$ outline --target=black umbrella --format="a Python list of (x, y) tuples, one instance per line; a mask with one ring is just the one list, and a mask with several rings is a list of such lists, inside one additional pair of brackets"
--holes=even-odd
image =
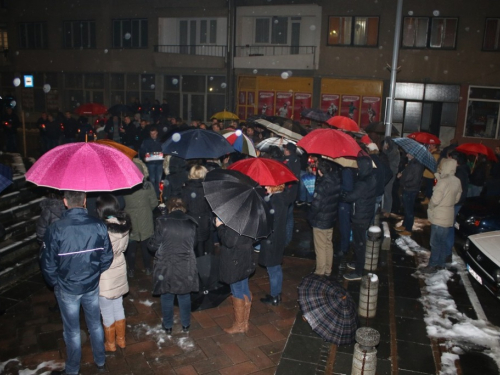
[(120, 115), (128, 113), (134, 113), (134, 109), (131, 107), (127, 105), (121, 104), (117, 104), (108, 108), (108, 113), (109, 113), (113, 115)]
[(202, 129), (191, 129), (180, 132), (173, 133), (171, 137), (162, 144), (162, 149), (163, 153), (177, 156), (186, 159), (202, 159), (206, 158), (211, 159), (215, 159), (227, 154), (235, 152), (235, 150), (223, 136), (215, 132)]
[[(364, 129), (366, 133), (372, 133), (385, 134), (386, 125), (382, 122), (372, 122)], [(391, 126), (391, 135), (395, 136), (399, 136), (399, 132), (392, 124)]]
[(205, 196), (213, 211), (224, 224), (238, 233), (253, 238), (266, 238), (271, 232), (272, 215), (264, 199), (264, 190), (254, 180), (238, 171), (222, 169), (216, 169), (209, 172), (206, 176), (203, 185)]
[(325, 340), (333, 343), (337, 345), (347, 345), (352, 344), (355, 340), (355, 334), (359, 325), (356, 304), (348, 292), (337, 282), (319, 275), (311, 274), (303, 279), (301, 283), (298, 287), (298, 301), (305, 319), (310, 325), (313, 330)]

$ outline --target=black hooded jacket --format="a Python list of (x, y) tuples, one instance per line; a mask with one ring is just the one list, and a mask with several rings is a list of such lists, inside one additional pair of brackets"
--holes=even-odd
[(338, 206), (340, 191), (340, 178), (338, 170), (334, 169), (326, 173), (321, 177), (317, 176), (317, 177), (313, 199), (308, 216), (308, 220), (311, 226), (320, 229), (329, 229), (334, 226), (338, 215)]
[(351, 218), (352, 222), (358, 224), (365, 224), (371, 222), (374, 213), (376, 194), (376, 180), (373, 171), (372, 160), (368, 157), (358, 157), (357, 161), (358, 165), (358, 176), (355, 182), (353, 191), (348, 193), (343, 193), (342, 196), (344, 201), (353, 203), (353, 206)]

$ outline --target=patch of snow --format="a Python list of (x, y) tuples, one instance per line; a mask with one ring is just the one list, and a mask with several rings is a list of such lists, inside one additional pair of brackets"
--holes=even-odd
[(155, 302), (148, 300), (144, 300), (146, 301), (140, 301), (138, 302), (144, 305), (149, 307), (153, 305), (154, 303)]

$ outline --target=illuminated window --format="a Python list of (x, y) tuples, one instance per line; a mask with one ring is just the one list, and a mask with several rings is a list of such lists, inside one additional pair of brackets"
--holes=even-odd
[(329, 17), (328, 38), (328, 45), (337, 46), (360, 46), (375, 47), (378, 43), (378, 35), (379, 17), (335, 17)]
[(402, 46), (408, 48), (421, 48), (444, 49), (454, 49), (456, 46), (456, 40), (458, 20), (457, 18), (451, 18), (437, 17), (433, 18), (425, 17), (404, 17), (403, 28)]

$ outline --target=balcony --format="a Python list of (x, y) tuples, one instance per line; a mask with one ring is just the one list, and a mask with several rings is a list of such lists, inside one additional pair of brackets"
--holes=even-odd
[(216, 45), (203, 44), (199, 45), (154, 45), (154, 52), (176, 54), (183, 54), (205, 56), (226, 57), (227, 50), (227, 46), (223, 45)]
[(317, 68), (316, 64), (317, 58), (316, 59), (317, 46), (300, 46), (278, 45), (246, 45), (244, 46), (236, 46), (235, 53), (234, 67), (238, 68), (285, 69), (303, 69), (308, 70)]

